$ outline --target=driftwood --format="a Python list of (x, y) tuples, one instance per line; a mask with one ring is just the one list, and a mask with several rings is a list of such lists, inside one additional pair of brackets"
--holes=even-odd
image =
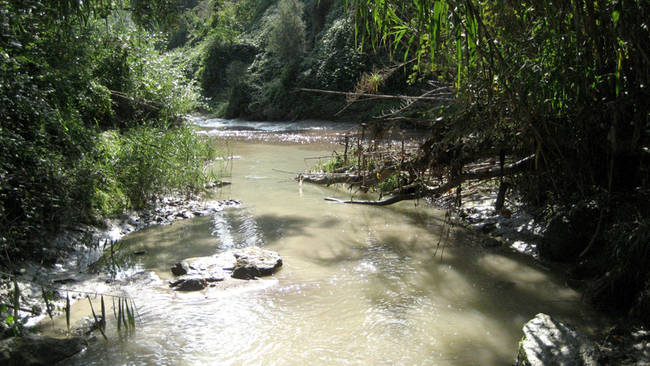
[(302, 182), (325, 185), (340, 184), (348, 184), (360, 182), (364, 179), (364, 175), (355, 173), (311, 173), (307, 174), (301, 174), (296, 178)]
[(522, 172), (531, 168), (531, 163), (534, 162), (535, 155), (531, 155), (518, 161), (503, 167), (491, 167), (474, 169), (460, 174), (452, 178), (447, 182), (437, 187), (430, 187), (423, 184), (416, 186), (412, 185), (404, 187), (401, 191), (384, 200), (379, 201), (367, 200), (342, 200), (326, 196), (325, 200), (339, 203), (371, 205), (376, 206), (384, 206), (389, 205), (406, 200), (410, 200), (439, 195), (461, 185), (464, 182), (470, 180), (484, 180), (499, 177), (503, 175), (510, 175)]
[(301, 174), (295, 179), (302, 182), (325, 185), (340, 184), (362, 184), (367, 187), (377, 184), (384, 178), (391, 176), (398, 171), (395, 166), (390, 166), (375, 172), (369, 172), (365, 171), (360, 173), (356, 172), (352, 173), (341, 172), (327, 173), (313, 173)]
[(372, 99), (393, 99), (402, 100), (425, 101), (434, 101), (457, 102), (455, 98), (449, 96), (449, 93), (441, 93), (440, 95), (420, 96), (394, 95), (375, 94), (369, 93), (348, 92), (328, 90), (305, 88), (297, 88), (294, 90), (300, 91), (311, 92), (325, 94), (343, 95), (350, 97), (358, 97)]

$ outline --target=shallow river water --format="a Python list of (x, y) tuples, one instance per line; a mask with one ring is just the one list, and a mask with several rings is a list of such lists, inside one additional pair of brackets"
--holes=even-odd
[[(486, 250), (475, 244), (478, 238), (462, 230), (454, 230), (448, 240), (440, 240), (445, 212), (408, 201), (389, 207), (369, 207), (338, 204), (324, 201), (324, 196), (350, 197), (346, 191), (294, 182), (290, 173), (304, 170), (317, 161), (305, 158), (327, 155), (333, 146), (316, 137), (301, 141), (301, 136), (328, 136), (336, 131), (314, 129), (310, 132), (285, 133), (281, 143), (255, 137), (255, 130), (268, 137), (274, 133), (272, 126), (263, 132), (252, 123), (247, 132), (200, 120), (206, 134), (239, 134), (228, 143), (228, 150), (238, 158), (231, 163), (232, 185), (217, 192), (217, 198), (242, 200), (243, 204), (215, 215), (177, 222), (170, 226), (149, 228), (124, 238), (130, 249), (147, 249), (147, 255), (134, 259), (134, 269), (152, 271), (161, 279), (131, 282), (123, 288), (138, 304), (138, 325), (135, 334), (123, 341), (109, 328), (109, 341), (99, 340), (71, 362), (82, 365), (512, 365), (523, 324), (540, 311), (577, 325), (593, 324), (597, 317), (581, 301), (580, 296), (531, 260), (506, 249)], [(209, 255), (229, 248), (257, 245), (279, 252), (285, 264), (275, 276), (230, 289), (210, 289), (195, 293), (179, 293), (169, 290), (170, 266), (186, 257)]]

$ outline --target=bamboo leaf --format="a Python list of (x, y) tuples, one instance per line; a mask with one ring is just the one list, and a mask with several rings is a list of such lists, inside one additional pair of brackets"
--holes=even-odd
[(105, 330), (106, 326), (106, 315), (104, 299), (103, 294), (101, 297), (101, 311), (102, 321), (100, 325), (103, 330)]
[(620, 11), (616, 10), (615, 9), (612, 13), (612, 19), (614, 28), (616, 28), (620, 18)]
[(42, 296), (45, 303), (46, 309), (47, 312), (51, 320), (53, 320), (53, 316), (51, 308), (51, 303), (49, 302), (49, 298), (47, 294), (44, 289), (43, 287), (42, 290)]
[(117, 312), (115, 304), (115, 297), (112, 297), (112, 301), (113, 309), (114, 316), (116, 320), (118, 319)]
[(89, 296), (87, 294), (87, 299), (88, 299), (93, 317), (95, 321), (95, 323), (100, 331), (100, 332), (105, 340), (108, 340), (107, 336), (105, 334), (101, 324), (95, 313), (93, 305), (91, 300)]
[(619, 47), (618, 54), (618, 58), (615, 75), (616, 81), (616, 89), (615, 87), (616, 96), (619, 96), (621, 89), (623, 85), (622, 80), (622, 73), (623, 53), (622, 51)]
[(128, 305), (128, 300), (127, 303), (127, 315), (128, 321), (132, 331), (136, 330), (135, 329), (135, 325), (134, 306), (132, 300), (131, 302), (131, 306)]
[(121, 332), (121, 327), (122, 313), (122, 309), (121, 298), (118, 298), (117, 320), (117, 328), (118, 332)]
[(18, 320), (18, 314), (20, 306), (20, 290), (19, 286), (15, 277), (13, 279), (14, 288), (13, 297), (13, 305), (14, 309), (13, 311), (14, 319)]
[(66, 292), (66, 305), (65, 309), (66, 319), (66, 323), (68, 332), (70, 332), (70, 311), (71, 311), (70, 307), (70, 303), (69, 292)]
[(457, 87), (460, 88), (461, 84), (461, 80), (462, 60), (462, 40), (459, 36), (456, 41), (457, 57)]
[(127, 316), (126, 312), (127, 307), (126, 298), (121, 301), (121, 312), (120, 310), (122, 317), (122, 323), (126, 331), (127, 329), (128, 331), (129, 327), (127, 320)]

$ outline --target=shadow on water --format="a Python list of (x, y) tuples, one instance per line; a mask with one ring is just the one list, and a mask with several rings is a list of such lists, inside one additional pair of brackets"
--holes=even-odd
[(223, 250), (252, 246), (263, 246), (271, 244), (285, 238), (295, 236), (311, 236), (307, 228), (316, 225), (322, 228), (332, 228), (340, 222), (334, 217), (327, 217), (317, 220), (297, 215), (287, 215), (266, 213), (257, 215), (250, 208), (237, 208), (228, 210), (214, 216), (212, 235), (218, 238), (219, 242), (218, 249)]
[(315, 226), (326, 229), (338, 225), (339, 219), (332, 217), (325, 217), (315, 220), (295, 215), (281, 215), (269, 214), (255, 215), (252, 209), (245, 207), (237, 207), (227, 209), (212, 216), (177, 222), (165, 227), (152, 227), (130, 235), (114, 244), (114, 253), (107, 247), (100, 263), (111, 272), (124, 272), (129, 273), (144, 268), (160, 271), (166, 271), (174, 264), (186, 258), (212, 255), (216, 253), (236, 248), (269, 245), (288, 237), (297, 236), (310, 236), (307, 227)]
[[(439, 236), (444, 230), (442, 217), (424, 211), (414, 214), (408, 210), (394, 210), (411, 224), (429, 234), (411, 236), (389, 231), (375, 231), (364, 241), (349, 239), (338, 245), (347, 248), (325, 257), (314, 254), (309, 258), (318, 265), (343, 268), (362, 263), (364, 276), (371, 284), (364, 287), (363, 296), (372, 309), (383, 316), (375, 319), (382, 331), (390, 333), (392, 337), (412, 337), (413, 329), (418, 329), (417, 318), (424, 322), (436, 322), (424, 330), (438, 329), (440, 333), (451, 333), (453, 340), (444, 346), (445, 352), (460, 359), (444, 359), (447, 363), (461, 365), (474, 362), (479, 354), (486, 364), (511, 364), (514, 359), (511, 349), (502, 349), (494, 338), (498, 334), (521, 334), (522, 325), (541, 311), (563, 321), (577, 325), (590, 324), (595, 328), (581, 328), (588, 332), (607, 322), (599, 314), (587, 309), (579, 294), (565, 286), (561, 278), (541, 267), (532, 259), (507, 248), (486, 249), (475, 244), (480, 238), (464, 229), (452, 229), (450, 237), (439, 246)], [(475, 336), (467, 336), (467, 327), (474, 329)], [(454, 328), (465, 335), (454, 337)], [(506, 341), (516, 347), (516, 339)]]

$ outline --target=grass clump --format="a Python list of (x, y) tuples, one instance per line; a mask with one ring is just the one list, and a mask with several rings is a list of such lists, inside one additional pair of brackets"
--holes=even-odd
[(218, 179), (215, 175), (207, 172), (204, 168), (206, 163), (215, 159), (218, 153), (214, 145), (196, 135), (191, 127), (185, 125), (177, 128), (169, 129), (150, 127), (141, 127), (132, 129), (122, 134), (115, 130), (106, 131), (99, 135), (96, 148), (82, 164), (86, 166), (90, 174), (92, 214), (98, 216), (108, 216), (117, 214), (126, 209), (143, 209), (158, 195), (175, 193), (185, 195), (197, 194), (205, 184)]

